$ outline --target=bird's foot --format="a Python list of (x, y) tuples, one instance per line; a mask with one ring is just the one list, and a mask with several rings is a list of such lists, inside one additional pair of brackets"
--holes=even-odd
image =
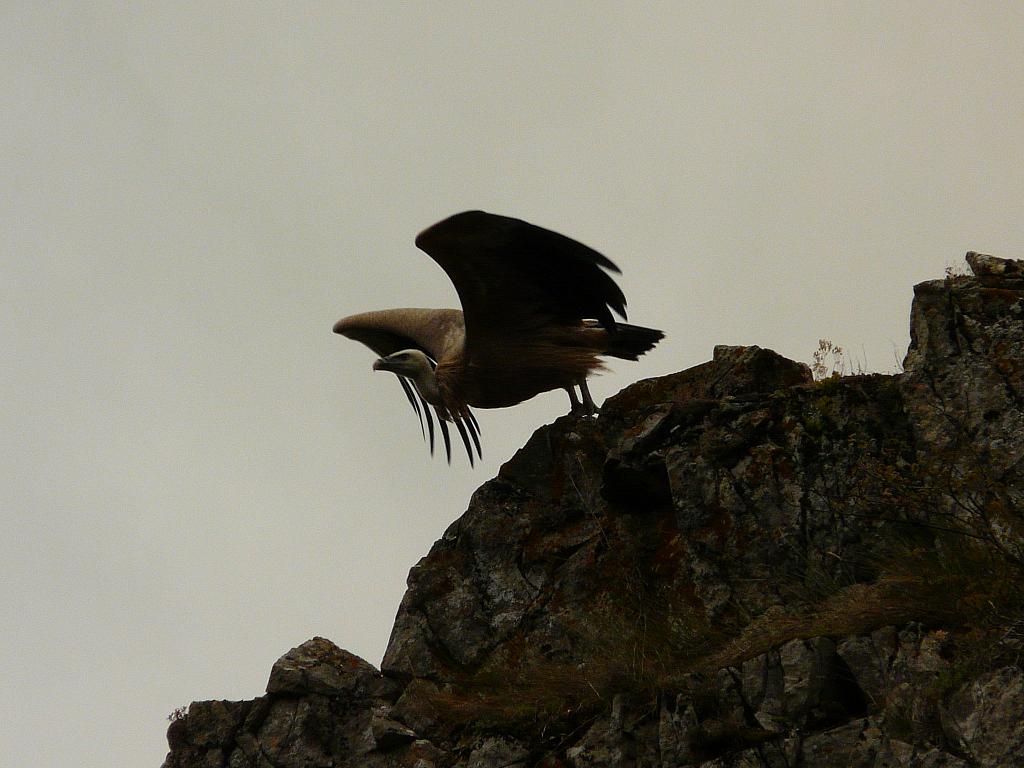
[(577, 403), (572, 406), (569, 413), (574, 416), (581, 417), (597, 417), (600, 413), (600, 408), (593, 406), (588, 407), (585, 403)]
[(600, 408), (594, 403), (585, 379), (579, 383), (582, 399), (582, 404), (585, 411), (586, 415), (596, 418), (600, 412)]
[(584, 416), (595, 417), (600, 413), (600, 409), (595, 404), (587, 388), (585, 380), (579, 383), (582, 400), (576, 395), (575, 389), (570, 387), (565, 389), (569, 396), (571, 405), (570, 414), (577, 416)]

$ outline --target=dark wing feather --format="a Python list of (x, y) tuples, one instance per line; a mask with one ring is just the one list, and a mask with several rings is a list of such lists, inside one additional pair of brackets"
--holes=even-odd
[(474, 465), (474, 456), (467, 433), (465, 422), (460, 418), (456, 418), (454, 422), (467, 452), (471, 467)]
[(554, 324), (572, 324), (584, 319), (596, 319), (610, 331), (614, 331), (613, 311), (625, 319), (625, 297), (607, 271), (618, 272), (618, 268), (602, 254), (568, 237), (517, 219), (476, 211), (470, 211), (455, 215), (428, 228), (417, 237), (415, 244), (433, 258), (449, 275), (462, 302), (465, 319), (467, 349), (474, 354), (504, 339), (518, 339), (531, 332), (540, 332)]
[[(421, 434), (426, 440), (426, 435), (424, 430), (422, 413), (418, 401), (419, 397), (418, 392), (414, 394), (414, 384), (402, 376), (397, 376), (411, 406), (418, 417), (421, 429)], [(433, 451), (433, 444), (431, 439), (431, 454)], [(429, 419), (429, 410), (427, 413)], [(431, 428), (431, 437), (433, 431)]]
[[(434, 453), (435, 434), (433, 418), (431, 414), (429, 404), (424, 400), (422, 404), (428, 427), (430, 453), (432, 457)], [(416, 390), (417, 394), (418, 396), (418, 390)]]
[(446, 421), (443, 417), (441, 412), (437, 411), (438, 422), (445, 446), (446, 456), (448, 464), (450, 465), (451, 459), (451, 443), (450, 436)]
[(480, 440), (480, 430), (479, 425), (472, 411), (467, 409), (464, 420), (467, 430), (471, 435), (476, 448), (478, 457), (482, 460), (482, 452)]

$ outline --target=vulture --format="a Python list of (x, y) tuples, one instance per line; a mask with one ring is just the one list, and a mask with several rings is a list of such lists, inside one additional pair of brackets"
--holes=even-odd
[(425, 419), (432, 454), (435, 434), (431, 409), (436, 414), (450, 464), (451, 450), (448, 422), (457, 428), (472, 465), (475, 453), (482, 458), (479, 425), (471, 409), (511, 407), (542, 392), (562, 388), (568, 393), (573, 414), (594, 415), (598, 412), (587, 386), (587, 376), (604, 368), (601, 355), (635, 361), (665, 336), (662, 331), (615, 321), (612, 312), (626, 320), (626, 297), (608, 273), (621, 271), (604, 255), (568, 237), (521, 220), (479, 211), (467, 211), (452, 216), (419, 233), (414, 243), (446, 271), (461, 301), (462, 309), (401, 308), (364, 312), (343, 318), (333, 326), (334, 332), (366, 345), (379, 356), (372, 368), (396, 374), (424, 432)]

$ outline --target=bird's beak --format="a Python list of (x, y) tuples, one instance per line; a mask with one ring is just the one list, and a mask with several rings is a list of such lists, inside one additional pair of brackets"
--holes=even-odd
[(384, 370), (388, 370), (386, 361), (382, 358), (381, 358), (374, 361), (372, 367), (373, 371)]

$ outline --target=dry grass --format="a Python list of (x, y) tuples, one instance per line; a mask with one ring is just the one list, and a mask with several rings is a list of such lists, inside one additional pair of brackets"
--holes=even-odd
[(864, 634), (882, 627), (917, 621), (926, 625), (955, 629), (967, 627), (992, 627), (1001, 616), (1019, 615), (1024, 605), (1024, 583), (1018, 578), (1007, 578), (1006, 562), (982, 544), (949, 538), (941, 556), (933, 549), (921, 548), (905, 552), (881, 565), (881, 576), (874, 583), (850, 585), (825, 598), (817, 608), (799, 611), (781, 609), (769, 611), (749, 623), (738, 635), (699, 662), (702, 672), (738, 665), (792, 640), (826, 636), (835, 637)]
[(448, 722), (478, 731), (493, 728), (542, 732), (554, 738), (580, 728), (609, 707), (614, 695), (625, 694), (637, 699), (652, 699), (662, 692), (686, 690), (695, 675), (708, 675), (721, 669), (735, 667), (792, 640), (864, 634), (879, 628), (915, 621), (964, 633), (977, 649), (1024, 631), (1024, 580), (1008, 573), (1005, 559), (982, 542), (949, 536), (933, 548), (916, 548), (890, 553), (874, 583), (842, 586), (810, 607), (775, 607), (730, 632), (711, 626), (689, 606), (662, 602), (656, 615), (610, 609), (592, 612), (578, 639), (578, 653), (586, 662), (527, 659), (516, 669), (483, 670), (430, 695), (431, 706)]

